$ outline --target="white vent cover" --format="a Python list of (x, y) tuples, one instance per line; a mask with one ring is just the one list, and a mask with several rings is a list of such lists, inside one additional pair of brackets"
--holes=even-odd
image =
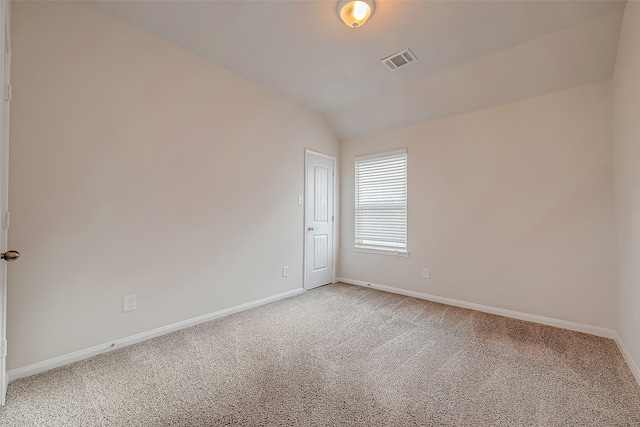
[(414, 53), (409, 50), (411, 49), (405, 49), (381, 60), (384, 66), (390, 70), (394, 70), (401, 67), (409, 64), (415, 62), (417, 58)]

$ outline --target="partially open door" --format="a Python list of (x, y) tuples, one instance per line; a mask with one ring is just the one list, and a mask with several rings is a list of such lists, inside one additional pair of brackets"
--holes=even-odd
[[(0, 252), (2, 252), (2, 259), (0, 259), (0, 406), (5, 404), (8, 381), (6, 370), (7, 346), (6, 334), (7, 288), (6, 262), (4, 260), (7, 247), (8, 222), (9, 218), (8, 211), (8, 167), (9, 109), (11, 97), (10, 74), (10, 60), (11, 56), (10, 41), (9, 10), (10, 2), (6, 0), (0, 0), (0, 43), (3, 48), (0, 57), (0, 80), (2, 87), (0, 91), (2, 98), (0, 102), (0, 219)], [(11, 258), (12, 254), (7, 253), (7, 259)]]

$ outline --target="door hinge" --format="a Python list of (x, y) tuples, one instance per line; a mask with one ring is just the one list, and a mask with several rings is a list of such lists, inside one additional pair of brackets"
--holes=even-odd
[(10, 225), (10, 213), (11, 212), (7, 211), (2, 215), (2, 228), (4, 229), (8, 229)]
[(7, 340), (5, 339), (3, 340), (2, 341), (0, 347), (0, 357), (6, 357), (7, 355), (7, 345), (8, 347)]
[(10, 84), (9, 83), (6, 87), (5, 97), (5, 101), (12, 101), (12, 85)]
[(335, 217), (336, 216), (332, 215), (332, 222), (335, 222)]

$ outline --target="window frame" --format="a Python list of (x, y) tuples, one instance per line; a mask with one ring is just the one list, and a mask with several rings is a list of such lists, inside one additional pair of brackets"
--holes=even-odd
[[(408, 243), (408, 157), (406, 148), (378, 153), (354, 157), (354, 240), (353, 251), (360, 252), (405, 257), (409, 257)], [(394, 244), (374, 244), (358, 243), (358, 224), (360, 220), (358, 219), (359, 213), (363, 212), (363, 208), (359, 208), (359, 202), (362, 196), (359, 186), (361, 181), (359, 169), (359, 165), (368, 161), (398, 160), (401, 157), (404, 161), (404, 210), (403, 214), (404, 220), (404, 246), (397, 246)]]

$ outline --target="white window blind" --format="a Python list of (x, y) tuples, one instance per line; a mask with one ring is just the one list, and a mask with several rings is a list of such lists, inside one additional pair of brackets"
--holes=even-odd
[(406, 149), (355, 158), (355, 248), (368, 248), (395, 251), (407, 251), (407, 160)]

